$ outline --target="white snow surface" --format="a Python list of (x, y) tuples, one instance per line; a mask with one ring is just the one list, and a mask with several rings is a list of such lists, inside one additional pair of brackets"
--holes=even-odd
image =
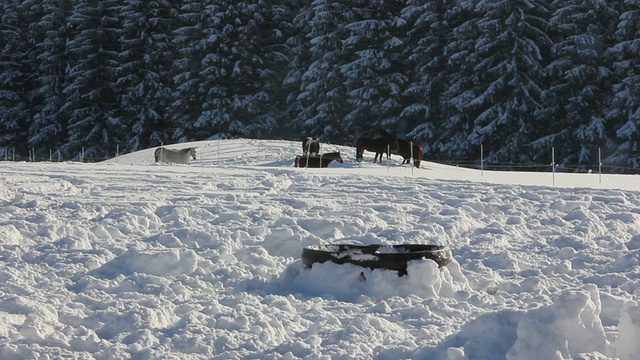
[[(571, 174), (500, 172), (464, 169), (423, 161), (420, 170), (403, 164), (398, 156), (374, 165), (372, 153), (365, 153), (365, 162), (357, 163), (352, 147), (322, 144), (321, 152), (342, 151), (344, 164), (333, 162), (325, 169), (294, 169), (293, 158), (301, 152), (301, 142), (237, 139), (176, 144), (169, 147), (198, 146), (198, 158), (188, 165), (155, 164), (152, 149), (124, 155), (98, 164), (0, 162), (0, 359), (386, 359), (631, 360), (640, 358), (640, 176), (625, 175)], [(305, 267), (299, 258), (304, 247), (344, 242), (370, 244), (432, 244), (449, 246), (454, 260), (442, 269), (427, 259), (409, 262), (408, 274), (326, 263)]]

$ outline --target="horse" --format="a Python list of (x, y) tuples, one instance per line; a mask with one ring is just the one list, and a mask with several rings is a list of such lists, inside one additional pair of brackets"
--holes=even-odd
[(310, 154), (306, 155), (300, 155), (296, 156), (294, 164), (295, 167), (324, 168), (327, 168), (332, 161), (336, 161), (340, 163), (345, 163), (341, 157), (340, 152), (331, 152), (326, 154), (315, 155), (311, 156)]
[(312, 136), (314, 137), (307, 137), (302, 141), (303, 154), (307, 154), (307, 152), (318, 155), (320, 150), (320, 146), (319, 141), (318, 141), (316, 136)]
[(387, 154), (387, 158), (389, 159), (390, 152), (399, 149), (399, 146), (397, 137), (389, 133), (379, 126), (376, 127), (375, 134), (377, 135), (381, 138), (386, 139), (388, 142), (389, 151)]
[(190, 161), (196, 159), (196, 148), (192, 147), (180, 149), (169, 149), (164, 147), (160, 147), (155, 150), (154, 154), (155, 162), (173, 163), (182, 164), (189, 164)]
[(389, 152), (390, 144), (388, 139), (380, 138), (358, 138), (355, 143), (356, 151), (356, 160), (360, 163), (363, 159), (363, 154), (365, 150), (375, 153), (374, 164), (379, 158), (379, 162), (381, 162), (383, 153), (386, 153), (389, 158)]
[(420, 167), (420, 163), (422, 159), (424, 149), (420, 144), (406, 140), (402, 139), (397, 139), (398, 145), (398, 151), (392, 151), (393, 154), (399, 155), (403, 157), (403, 161), (402, 164), (408, 164), (413, 157), (415, 167), (418, 168)]

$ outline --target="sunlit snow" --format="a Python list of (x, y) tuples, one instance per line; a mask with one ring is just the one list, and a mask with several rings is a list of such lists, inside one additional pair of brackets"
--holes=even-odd
[[(374, 165), (372, 153), (365, 153), (364, 163), (356, 163), (354, 148), (322, 144), (321, 152), (342, 151), (344, 164), (333, 162), (325, 169), (294, 169), (293, 158), (301, 153), (301, 142), (241, 140), (193, 142), (170, 147), (198, 146), (198, 158), (189, 165), (155, 164), (152, 148), (97, 164), (0, 162), (0, 359), (445, 359), (449, 360), (480, 359), (536, 360), (541, 359), (639, 359), (640, 348), (640, 177), (627, 175), (569, 174), (479, 171), (440, 165), (425, 160), (419, 170), (403, 164), (399, 156)], [(411, 261), (406, 276), (399, 277), (396, 272), (325, 263), (306, 268), (299, 259), (303, 247), (342, 242), (391, 245), (408, 243), (446, 245), (453, 251), (454, 261), (441, 269), (431, 260)]]

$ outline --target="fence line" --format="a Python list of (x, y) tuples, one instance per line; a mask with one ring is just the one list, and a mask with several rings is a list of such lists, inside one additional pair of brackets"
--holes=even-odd
[[(551, 148), (551, 163), (522, 163), (500, 162), (487, 162), (484, 157), (484, 149), (482, 144), (480, 147), (480, 158), (477, 160), (462, 160), (456, 161), (446, 160), (428, 159), (424, 158), (423, 160), (429, 161), (446, 165), (476, 169), (480, 170), (481, 177), (485, 171), (493, 170), (500, 171), (517, 171), (577, 173), (593, 173), (595, 168), (600, 176), (600, 183), (602, 174), (640, 174), (640, 168), (627, 167), (616, 165), (607, 165), (602, 162), (601, 154), (601, 150), (598, 148), (598, 162), (594, 164), (573, 165), (569, 164), (558, 164), (555, 160), (555, 148)], [(60, 150), (53, 151), (50, 148), (48, 156), (41, 155), (40, 158), (33, 148), (27, 150), (28, 154), (25, 158), (17, 153), (15, 147), (8, 148), (4, 148), (0, 160), (9, 161), (50, 162), (87, 162), (91, 163), (103, 161), (111, 159), (121, 155), (119, 147), (116, 145), (115, 156), (95, 157), (87, 157), (84, 152), (84, 147), (81, 149), (76, 157), (69, 159), (63, 159)], [(217, 141), (218, 155), (218, 163), (220, 163), (220, 140)], [(159, 146), (163, 146), (162, 141)], [(413, 160), (413, 153), (411, 157)]]

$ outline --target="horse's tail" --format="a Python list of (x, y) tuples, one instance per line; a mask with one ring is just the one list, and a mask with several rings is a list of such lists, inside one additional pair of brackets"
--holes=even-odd
[(423, 157), (423, 150), (424, 152), (423, 146), (419, 144), (415, 144), (415, 148), (414, 152), (416, 152), (416, 154), (414, 154), (415, 159), (414, 160), (414, 164), (416, 168), (420, 168), (420, 164)]
[(361, 138), (357, 139), (355, 144), (356, 152), (356, 160), (357, 162), (361, 162), (363, 159), (364, 148), (363, 147), (361, 143)]

